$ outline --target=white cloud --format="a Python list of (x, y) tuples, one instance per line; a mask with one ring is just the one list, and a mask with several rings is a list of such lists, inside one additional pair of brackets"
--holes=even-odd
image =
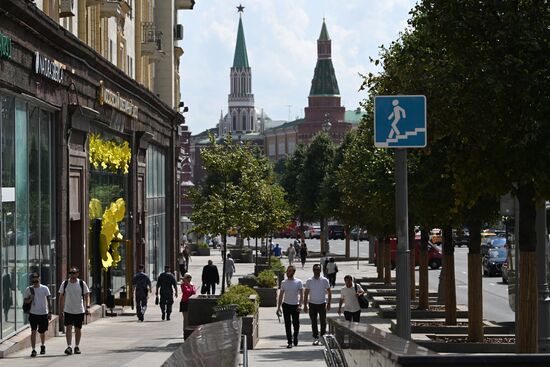
[[(307, 100), (316, 61), (316, 42), (325, 16), (332, 42), (333, 59), (343, 104), (349, 109), (354, 109), (367, 94), (356, 92), (361, 83), (358, 72), (366, 73), (378, 70), (369, 63), (369, 57), (377, 57), (381, 43), (387, 45), (398, 37), (398, 33), (405, 29), (409, 10), (414, 6), (415, 0), (348, 0), (344, 1), (322, 0), (242, 0), (245, 10), (242, 16), (246, 41), (253, 77), (253, 91), (258, 109), (264, 107), (267, 114), (276, 119), (288, 119), (290, 106), (290, 117), (302, 116)], [(232, 63), (239, 17), (235, 8), (239, 3), (225, 0), (204, 0), (196, 3), (194, 10), (179, 12), (179, 18), (185, 29), (185, 38), (182, 43), (185, 53), (182, 59), (182, 89), (183, 99), (190, 109), (186, 116), (188, 125), (194, 134), (216, 125), (221, 108), (227, 111), (227, 95), (229, 91), (229, 71)]]

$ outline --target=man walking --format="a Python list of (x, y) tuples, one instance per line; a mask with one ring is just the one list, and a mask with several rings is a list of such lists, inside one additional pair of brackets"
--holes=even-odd
[(147, 303), (148, 293), (152, 293), (151, 281), (148, 275), (144, 271), (144, 265), (142, 264), (138, 266), (138, 272), (134, 276), (132, 282), (134, 289), (135, 298), (136, 302), (136, 310), (137, 316), (139, 321), (143, 322), (145, 313), (147, 308)]
[(216, 284), (219, 284), (219, 274), (217, 266), (213, 264), (212, 260), (208, 260), (208, 264), (203, 267), (202, 276), (202, 281), (203, 285), (206, 289), (206, 294), (211, 295), (209, 294), (215, 295)]
[[(288, 278), (281, 283), (277, 309), (276, 313), (279, 315), (282, 307), (285, 325), (285, 329), (288, 343), (286, 348), (291, 348), (298, 345), (299, 321), (299, 315), (301, 310), (301, 306), (303, 302), (303, 285), (301, 280), (293, 277), (297, 269), (293, 265), (287, 267), (286, 274)], [(294, 329), (294, 333), (292, 334), (291, 323)]]
[(234, 262), (231, 256), (231, 254), (227, 254), (227, 257), (225, 261), (225, 265), (226, 281), (228, 288), (231, 284), (231, 279), (235, 271), (235, 267)]
[(90, 290), (85, 282), (78, 278), (79, 272), (79, 268), (72, 266), (69, 271), (69, 278), (62, 283), (59, 290), (60, 300), (60, 310), (63, 310), (59, 318), (64, 320), (67, 345), (65, 350), (65, 354), (69, 355), (73, 354), (72, 343), (72, 328), (74, 325), (75, 333), (75, 341), (74, 354), (81, 354), (79, 347), (81, 336), (81, 330), (85, 315), (89, 315), (89, 310), (90, 306), (89, 299)]
[(31, 357), (36, 357), (37, 353), (35, 348), (36, 342), (36, 337), (37, 329), (40, 336), (41, 341), (40, 354), (42, 355), (46, 353), (45, 342), (45, 333), (48, 329), (49, 324), (49, 320), (51, 320), (51, 310), (50, 293), (49, 288), (40, 283), (40, 277), (38, 273), (33, 273), (31, 277), (32, 285), (25, 290), (24, 297), (24, 303), (28, 304), (31, 303), (29, 315), (29, 321), (31, 329), (31, 342), (32, 348)]
[(161, 310), (162, 315), (161, 316), (162, 320), (170, 320), (170, 314), (171, 316), (174, 294), (175, 291), (175, 297), (178, 298), (177, 282), (174, 276), (170, 271), (170, 265), (165, 265), (164, 272), (160, 274), (157, 280), (156, 289), (156, 295), (158, 298), (160, 290), (160, 298), (159, 303)]
[(308, 312), (308, 307), (312, 327), (313, 339), (313, 345), (319, 345), (318, 315), (319, 316), (321, 327), (321, 337), (326, 333), (326, 312), (330, 310), (332, 294), (329, 282), (327, 278), (321, 276), (321, 267), (318, 263), (313, 266), (313, 276), (306, 281), (304, 299), (304, 312)]

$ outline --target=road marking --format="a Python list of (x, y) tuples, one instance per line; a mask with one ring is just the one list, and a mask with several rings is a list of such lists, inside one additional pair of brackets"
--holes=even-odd
[(496, 286), (496, 283), (490, 283), (491, 286)]
[(467, 274), (467, 272), (463, 271), (462, 270), (462, 274)]

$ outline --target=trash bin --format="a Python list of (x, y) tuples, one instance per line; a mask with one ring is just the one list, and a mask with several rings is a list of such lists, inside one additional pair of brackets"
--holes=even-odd
[(216, 321), (227, 320), (231, 319), (236, 317), (236, 313), (237, 305), (231, 304), (229, 305), (215, 306), (213, 309), (215, 313), (215, 315)]

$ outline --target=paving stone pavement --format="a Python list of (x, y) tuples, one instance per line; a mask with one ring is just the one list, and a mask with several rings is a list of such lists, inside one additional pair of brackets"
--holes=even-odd
[[(82, 355), (67, 356), (63, 353), (66, 346), (64, 335), (46, 340), (47, 354), (30, 358), (31, 348), (25, 349), (0, 360), (0, 366), (18, 367), (23, 366), (53, 366), (57, 367), (74, 366), (114, 367), (161, 366), (174, 350), (182, 344), (182, 318), (180, 313), (174, 311), (171, 321), (161, 321), (160, 310), (154, 303), (154, 297), (150, 297), (144, 323), (139, 322), (135, 316), (121, 316), (102, 319), (84, 326), (81, 344)], [(276, 308), (260, 308), (260, 339), (255, 349), (248, 351), (248, 366), (287, 366), (289, 361), (299, 362), (301, 367), (313, 366), (317, 367), (325, 365), (321, 346), (313, 346), (309, 318), (304, 312), (301, 316), (299, 346), (286, 350), (286, 340), (283, 321), (279, 322), (275, 314)], [(345, 262), (338, 262), (339, 271), (331, 308), (328, 317), (338, 317), (336, 312), (339, 298), (339, 290), (343, 285), (343, 275), (348, 274), (355, 276), (373, 276), (376, 271), (374, 266), (367, 265), (367, 261), (361, 261), (358, 271), (356, 260)], [(200, 287), (200, 278), (203, 267), (210, 258), (221, 272), (221, 256), (219, 250), (211, 250), (211, 256), (193, 256), (190, 263), (190, 272), (193, 276), (196, 285)], [(318, 262), (319, 258), (309, 258), (304, 269), (298, 263), (296, 277), (304, 281), (312, 275), (311, 266)], [(233, 279), (235, 284), (239, 277), (253, 272), (253, 264), (236, 264), (236, 272)], [(370, 313), (361, 321), (370, 322)], [(283, 259), (283, 264), (288, 265), (287, 259)]]

